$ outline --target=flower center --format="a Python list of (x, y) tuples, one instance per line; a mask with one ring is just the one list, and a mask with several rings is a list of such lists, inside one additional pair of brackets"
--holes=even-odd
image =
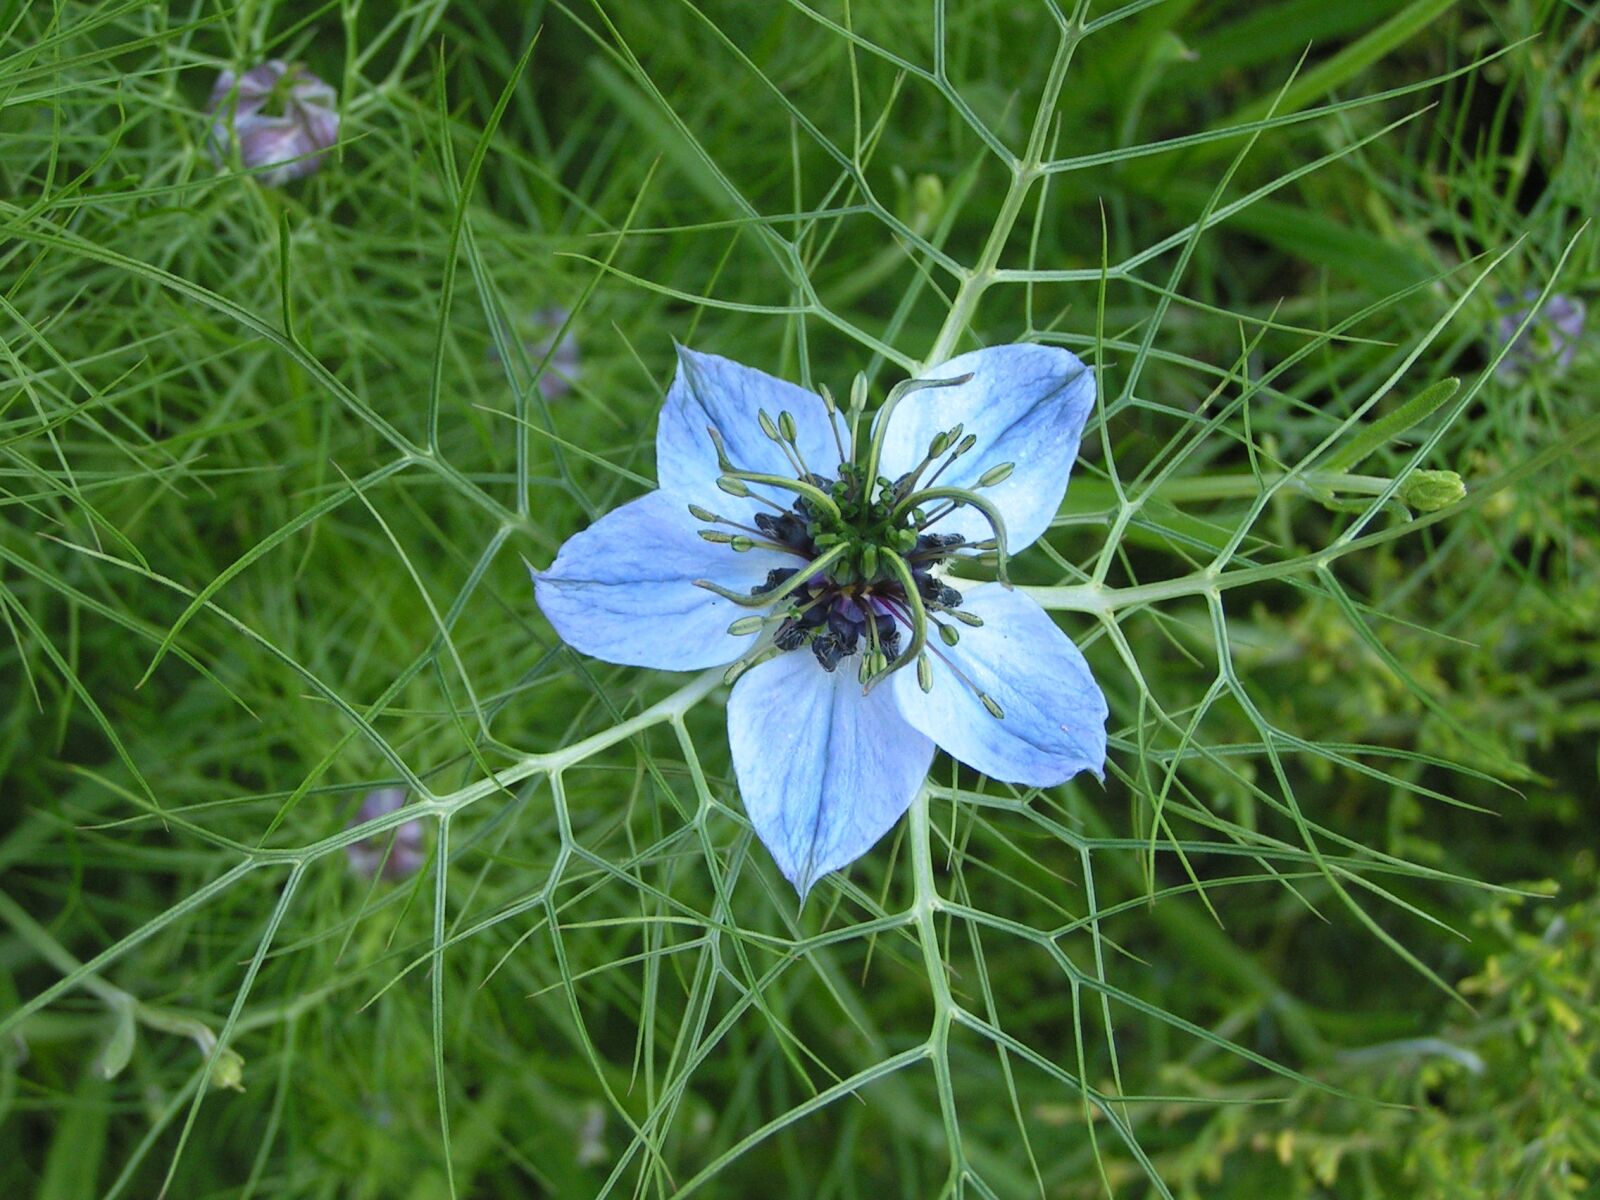
[[(888, 420), (895, 406), (912, 391), (966, 383), (966, 379), (906, 381), (890, 392), (868, 438), (861, 437), (866, 385), (858, 376), (847, 417), (852, 452), (846, 452), (833, 399), (824, 389), (821, 398), (842, 459), (835, 479), (811, 471), (801, 452), (792, 413), (758, 414), (762, 430), (784, 452), (793, 476), (744, 471), (730, 461), (715, 429), (708, 430), (718, 452), (722, 491), (766, 506), (748, 525), (690, 505), (691, 514), (714, 527), (700, 530), (701, 537), (743, 553), (758, 546), (794, 556), (797, 565), (770, 570), (764, 582), (745, 595), (703, 580), (697, 583), (745, 607), (768, 610), (733, 622), (730, 633), (772, 632), (771, 641), (730, 668), (729, 682), (751, 666), (776, 654), (807, 649), (825, 671), (834, 672), (844, 660), (858, 656), (858, 677), (865, 687), (914, 662), (923, 691), (932, 689), (931, 651), (968, 686), (974, 686), (940, 648), (958, 644), (960, 625), (981, 626), (978, 615), (962, 610), (962, 593), (944, 581), (942, 570), (949, 562), (994, 555), (1002, 583), (1005, 579), (1005, 529), (997, 508), (972, 489), (937, 485), (940, 474), (977, 445), (958, 425), (933, 437), (922, 461), (894, 480), (879, 474)], [(994, 536), (976, 541), (932, 528), (964, 505), (984, 515)], [(995, 485), (1011, 474), (1010, 463), (991, 468), (976, 481), (978, 489)], [(770, 497), (773, 491), (793, 496), (787, 508)], [(979, 692), (986, 707), (999, 718), (999, 705)]]

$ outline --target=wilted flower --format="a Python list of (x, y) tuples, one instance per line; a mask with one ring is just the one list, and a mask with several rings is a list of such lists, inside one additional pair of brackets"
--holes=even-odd
[(1496, 301), (1501, 311), (1496, 323), (1497, 338), (1501, 345), (1509, 344), (1509, 350), (1496, 367), (1496, 374), (1507, 379), (1518, 379), (1537, 363), (1550, 364), (1558, 372), (1566, 371), (1573, 360), (1584, 325), (1586, 312), (1583, 301), (1563, 293), (1552, 294), (1537, 315), (1519, 337), (1516, 331), (1529, 316), (1540, 293), (1536, 288), (1523, 291), (1520, 301), (1507, 292)]
[[(389, 834), (378, 834), (351, 844), (346, 849), (351, 870), (359, 876), (371, 878), (381, 872), (384, 879), (392, 881), (407, 878), (418, 870), (426, 859), (423, 823), (415, 819), (403, 823)], [(366, 796), (356, 816), (350, 823), (351, 828), (396, 811), (406, 805), (407, 794), (403, 788), (385, 788), (373, 791)]]
[(263, 184), (276, 187), (312, 173), (321, 166), (325, 151), (336, 143), (339, 127), (336, 91), (302, 65), (272, 59), (237, 76), (231, 71), (222, 72), (213, 88), (207, 111), (214, 116), (211, 133), (213, 151), (226, 162), (235, 152), (246, 169), (271, 168), (256, 175)]
[[(546, 306), (534, 313), (530, 325), (544, 332), (537, 339), (525, 344), (525, 350), (532, 366), (537, 367), (549, 355), (549, 361), (539, 380), (539, 386), (546, 399), (557, 399), (568, 394), (581, 374), (580, 348), (573, 328), (568, 326), (557, 342), (557, 335), (568, 322), (571, 315), (568, 309), (558, 306)], [(498, 346), (492, 343), (488, 350), (489, 362), (501, 362)]]
[[(908, 809), (938, 746), (987, 776), (1043, 787), (1104, 765), (1106, 703), (1078, 649), (1031, 598), (1004, 583), (1006, 557), (1041, 537), (1059, 508), (1095, 392), (1093, 374), (1065, 349), (1010, 344), (965, 354), (893, 389), (875, 420), (865, 419), (866, 383), (859, 378), (846, 414), (833, 401), (729, 360), (684, 349), (656, 433), (659, 489), (626, 504), (567, 541), (548, 571), (534, 573), (540, 606), (560, 635), (575, 648), (608, 661), (674, 671), (730, 664), (729, 744), (744, 804), (757, 833), (802, 896), (818, 878), (864, 854)], [(993, 554), (1002, 582), (974, 582), (945, 574), (951, 566)]]

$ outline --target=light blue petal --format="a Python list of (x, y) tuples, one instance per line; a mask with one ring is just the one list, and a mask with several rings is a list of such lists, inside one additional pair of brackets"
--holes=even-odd
[[(898, 670), (889, 680), (904, 718), (958, 760), (995, 779), (1033, 786), (1055, 785), (1086, 769), (1102, 779), (1106, 752), (1107, 703), (1079, 650), (1032, 598), (992, 583), (963, 590), (963, 609), (983, 618), (982, 627), (959, 626), (960, 642), (951, 648), (935, 637), (930, 638), (933, 684), (931, 693), (921, 691), (914, 668)], [(952, 671), (950, 663), (1002, 707), (1002, 719), (989, 713), (973, 689)]]
[(689, 514), (680, 500), (657, 490), (614, 510), (565, 542), (548, 571), (534, 573), (538, 605), (565, 642), (584, 653), (610, 662), (669, 670), (691, 670), (729, 663), (754, 644), (754, 635), (734, 636), (725, 632), (729, 623), (751, 612), (693, 583), (705, 578), (731, 590), (745, 592), (763, 582), (769, 569), (799, 565), (796, 557), (759, 548), (743, 553), (702, 540), (696, 531), (703, 526)]
[(851, 659), (831, 673), (824, 672), (810, 653), (797, 649), (750, 670), (734, 685), (728, 712), (729, 741), (743, 802), (756, 832), (802, 898), (818, 878), (859, 858), (890, 829), (910, 805), (933, 757), (933, 742), (906, 724), (886, 686), (864, 695)]
[[(1062, 348), (1015, 343), (966, 353), (931, 370), (923, 378), (946, 379), (972, 374), (967, 384), (918, 391), (905, 398), (891, 414), (880, 472), (893, 480), (922, 460), (933, 437), (959, 423), (978, 439), (974, 448), (938, 477), (937, 486), (974, 488), (979, 477), (995, 466), (1011, 462), (1015, 468), (1007, 480), (979, 492), (998, 507), (1007, 527), (1007, 552), (1015, 553), (1041, 536), (1059, 510), (1096, 392), (1094, 375), (1077, 356)], [(991, 537), (990, 525), (975, 508), (962, 507), (937, 523), (934, 532), (962, 534), (975, 540)]]
[[(757, 417), (763, 409), (775, 422), (783, 410), (793, 414), (800, 453), (810, 471), (835, 478), (840, 457), (821, 397), (792, 384), (720, 356), (695, 352), (680, 346), (678, 369), (660, 415), (657, 436), (657, 470), (660, 489), (737, 519), (765, 509), (754, 500), (731, 497), (715, 486), (722, 473), (708, 427), (717, 429), (733, 465), (742, 470), (794, 479), (798, 475), (780, 447), (763, 433)], [(753, 489), (787, 509), (796, 498), (792, 493), (753, 485)]]

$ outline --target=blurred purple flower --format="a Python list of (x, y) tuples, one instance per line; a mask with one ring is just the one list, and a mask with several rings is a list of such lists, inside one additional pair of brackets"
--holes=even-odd
[[(571, 317), (570, 311), (560, 306), (545, 306), (533, 313), (528, 325), (543, 332), (541, 337), (524, 344), (531, 366), (537, 368), (547, 355), (551, 358), (539, 380), (539, 387), (547, 400), (558, 399), (570, 393), (581, 373), (580, 349), (573, 328), (569, 326), (557, 342), (557, 334)], [(491, 342), (487, 356), (491, 363), (499, 363), (501, 359), (498, 347)]]
[[(378, 834), (352, 844), (346, 848), (351, 870), (359, 876), (369, 879), (380, 873), (385, 880), (394, 881), (409, 877), (421, 867), (426, 858), (423, 824), (419, 819), (403, 823), (389, 834)], [(403, 788), (384, 788), (369, 793), (348, 827), (352, 828), (399, 810), (406, 804), (407, 794)]]
[(1497, 301), (1500, 312), (1495, 326), (1499, 345), (1509, 345), (1509, 349), (1496, 368), (1496, 374), (1504, 379), (1518, 379), (1536, 364), (1550, 364), (1557, 373), (1563, 372), (1571, 365), (1584, 327), (1586, 308), (1581, 300), (1563, 293), (1554, 293), (1521, 336), (1516, 336), (1517, 329), (1534, 309), (1540, 291), (1529, 288), (1522, 293), (1520, 300), (1509, 293), (1502, 294)]
[(213, 88), (207, 111), (213, 115), (211, 146), (219, 161), (229, 162), (235, 152), (246, 169), (271, 168), (256, 175), (264, 186), (279, 186), (315, 172), (322, 164), (326, 151), (338, 140), (339, 124), (335, 90), (303, 66), (273, 58), (237, 76), (231, 71), (222, 72)]

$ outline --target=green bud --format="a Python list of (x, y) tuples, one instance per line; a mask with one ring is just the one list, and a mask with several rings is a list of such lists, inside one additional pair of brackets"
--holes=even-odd
[(858, 372), (852, 382), (850, 403), (852, 411), (865, 409), (869, 385), (865, 374)]
[(245, 1059), (230, 1048), (223, 1048), (211, 1065), (210, 1074), (210, 1084), (215, 1087), (243, 1091), (242, 1078)]
[(936, 175), (924, 173), (919, 175), (913, 180), (911, 188), (911, 223), (918, 232), (926, 232), (931, 229), (944, 207), (945, 195), (942, 180)]
[(129, 1000), (112, 1004), (113, 1027), (100, 1056), (98, 1064), (101, 1077), (108, 1080), (114, 1078), (126, 1067), (134, 1052), (137, 1034), (133, 1001)]
[(785, 410), (780, 412), (778, 419), (778, 429), (784, 440), (791, 443), (795, 442), (797, 437), (797, 428), (793, 414)]
[(931, 692), (933, 683), (931, 661), (925, 652), (918, 656), (916, 664), (917, 678), (920, 689), (925, 693)]
[(820, 550), (830, 548), (840, 543), (843, 539), (842, 535), (830, 532), (818, 534), (813, 537), (813, 544)]
[(914, 529), (904, 528), (892, 531), (891, 538), (895, 548), (902, 553), (912, 550), (915, 546), (918, 535)]
[(860, 561), (863, 579), (870, 581), (877, 577), (879, 564), (879, 551), (877, 545), (869, 544), (861, 550)]
[(980, 476), (977, 482), (978, 487), (990, 487), (1001, 483), (1011, 475), (1015, 467), (1015, 463), (1003, 463), (989, 469)]
[[(954, 626), (942, 624), (938, 626), (940, 639), (948, 646), (955, 647), (960, 639), (959, 631)], [(951, 613), (959, 618), (960, 612)]]
[(1001, 706), (991, 697), (986, 694), (979, 693), (979, 699), (988, 712), (996, 719), (1004, 719), (1004, 712)]
[(1447, 507), (1461, 500), (1466, 494), (1466, 487), (1460, 475), (1454, 471), (1442, 470), (1417, 470), (1408, 475), (1402, 482), (1398, 493), (1400, 501), (1410, 508), (1422, 513), (1430, 513)]
[(744, 498), (750, 495), (749, 488), (744, 482), (729, 475), (723, 475), (718, 479), (717, 484), (720, 489), (733, 496)]
[(727, 631), (730, 635), (742, 636), (757, 632), (763, 627), (765, 619), (759, 616), (751, 615), (736, 620), (728, 626)]

